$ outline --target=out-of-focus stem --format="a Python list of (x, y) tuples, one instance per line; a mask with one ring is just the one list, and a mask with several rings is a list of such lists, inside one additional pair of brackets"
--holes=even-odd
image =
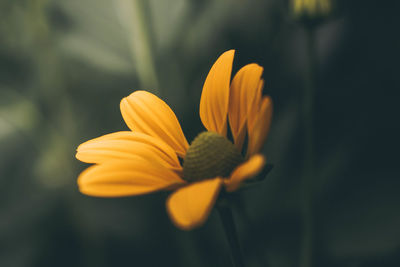
[(313, 229), (314, 225), (313, 212), (313, 189), (315, 172), (314, 167), (314, 134), (313, 115), (314, 105), (315, 83), (316, 57), (315, 28), (310, 27), (305, 29), (307, 38), (307, 52), (308, 63), (307, 70), (305, 74), (305, 89), (303, 103), (303, 107), (304, 149), (303, 189), (303, 238), (301, 258), (301, 267), (311, 267), (313, 264), (313, 256), (314, 236)]
[(217, 207), (223, 226), (230, 248), (231, 256), (234, 267), (245, 267), (243, 260), (236, 229), (231, 209), (226, 201), (227, 200), (223, 200)]
[(157, 76), (153, 54), (154, 44), (153, 46), (152, 37), (150, 33), (150, 26), (146, 16), (149, 12), (146, 8), (147, 0), (119, 0), (115, 1), (117, 13), (122, 25), (126, 30), (130, 44), (130, 48), (133, 62), (135, 63), (135, 66), (142, 89), (148, 90), (158, 94), (160, 93), (159, 88), (159, 84)]

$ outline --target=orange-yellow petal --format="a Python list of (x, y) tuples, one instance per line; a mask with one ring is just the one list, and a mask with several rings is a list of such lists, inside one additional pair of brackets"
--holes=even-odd
[(208, 217), (216, 200), (222, 184), (221, 178), (214, 178), (190, 184), (175, 191), (169, 198), (167, 202), (167, 209), (170, 217), (176, 226), (184, 230), (189, 230), (194, 228), (203, 224)]
[(135, 195), (139, 195), (165, 189), (170, 189), (186, 183), (174, 172), (156, 163), (138, 157), (136, 160), (113, 161), (97, 165), (93, 165), (81, 173), (78, 179), (79, 190), (84, 194), (102, 197), (115, 197)]
[(157, 162), (170, 169), (180, 170), (181, 168), (178, 158), (174, 150), (164, 142), (157, 138), (138, 132), (123, 131), (109, 134), (93, 139), (82, 144), (78, 147), (76, 157), (77, 159), (87, 163), (102, 163), (113, 160), (135, 159), (139, 156), (149, 160)]
[(230, 83), (233, 59), (235, 50), (229, 50), (221, 55), (214, 64), (209, 72), (203, 87), (200, 103), (200, 107), (199, 111), (201, 120), (206, 129), (210, 131), (216, 132), (226, 137), (227, 125), (227, 118), (229, 99)]
[(227, 192), (232, 192), (238, 189), (243, 181), (249, 178), (251, 178), (258, 174), (261, 171), (265, 164), (265, 158), (261, 154), (257, 154), (252, 156), (249, 160), (237, 167), (232, 173), (229, 179), (225, 179), (224, 181), (225, 187)]
[(263, 95), (262, 97), (262, 93), (264, 85), (264, 80), (262, 79), (259, 80), (258, 86), (255, 93), (254, 99), (252, 104), (248, 106), (247, 112), (248, 114), (248, 119), (250, 124), (255, 121), (255, 117), (256, 118), (261, 106)]
[(251, 156), (260, 151), (267, 137), (269, 130), (271, 122), (272, 116), (272, 101), (270, 97), (267, 96), (262, 99), (260, 108), (253, 116), (249, 117), (248, 122), (248, 140), (247, 157)]
[(248, 64), (239, 70), (233, 79), (230, 89), (229, 112), (228, 112), (231, 131), (234, 138), (235, 145), (241, 150), (244, 140), (246, 132), (246, 123), (249, 111), (255, 103), (255, 100), (259, 92), (259, 86), (263, 69), (262, 67), (256, 64)]
[(188, 143), (183, 133), (180, 125), (174, 113), (165, 102), (153, 94), (145, 91), (136, 91), (129, 96), (122, 99), (120, 106), (122, 115), (126, 123), (131, 130), (135, 132), (141, 132), (160, 139), (172, 147), (179, 156), (184, 157), (185, 154), (188, 147)]

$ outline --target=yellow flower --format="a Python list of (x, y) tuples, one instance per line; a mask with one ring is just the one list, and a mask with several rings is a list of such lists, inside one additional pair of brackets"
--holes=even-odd
[(291, 7), (295, 17), (299, 18), (308, 19), (317, 19), (322, 18), (327, 16), (331, 13), (332, 9), (332, 0), (291, 0)]
[[(261, 171), (265, 163), (265, 158), (259, 152), (266, 138), (271, 120), (272, 106), (271, 99), (267, 96), (262, 96), (263, 81), (261, 77), (263, 68), (256, 64), (250, 64), (240, 69), (231, 82), (231, 73), (234, 54), (234, 50), (229, 50), (221, 55), (210, 70), (203, 88), (200, 104), (200, 118), (207, 131), (202, 133), (189, 145), (175, 115), (166, 103), (151, 93), (144, 91), (136, 91), (122, 100), (120, 106), (122, 115), (130, 131), (115, 132), (86, 142), (78, 147), (76, 157), (83, 162), (95, 164), (81, 173), (78, 179), (79, 188), (82, 193), (93, 196), (112, 197), (139, 195), (161, 190), (174, 190), (167, 201), (168, 213), (175, 225), (182, 229), (188, 230), (200, 225), (206, 220), (222, 188), (228, 192), (232, 192), (238, 189), (243, 181), (256, 175)], [(233, 137), (234, 145), (227, 138), (227, 130), (228, 124)], [(247, 135), (247, 150), (242, 152)], [(184, 161), (181, 165), (179, 158)]]

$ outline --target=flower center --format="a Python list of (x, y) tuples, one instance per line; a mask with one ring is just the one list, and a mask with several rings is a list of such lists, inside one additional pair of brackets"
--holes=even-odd
[(241, 154), (233, 144), (226, 138), (214, 132), (202, 132), (193, 140), (185, 156), (183, 164), (183, 175), (184, 179), (191, 182), (216, 177), (228, 177), (235, 168), (237, 166), (244, 161), (244, 159)]

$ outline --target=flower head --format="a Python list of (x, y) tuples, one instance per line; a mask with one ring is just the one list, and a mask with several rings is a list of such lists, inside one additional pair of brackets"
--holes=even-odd
[[(243, 181), (256, 175), (261, 171), (265, 163), (265, 158), (259, 152), (266, 138), (271, 120), (272, 102), (268, 96), (262, 96), (263, 81), (261, 77), (263, 68), (256, 64), (250, 64), (240, 69), (231, 82), (231, 74), (234, 52), (230, 50), (221, 55), (210, 70), (204, 85), (200, 103), (200, 118), (207, 131), (199, 134), (189, 146), (175, 115), (165, 102), (149, 92), (143, 91), (136, 91), (122, 100), (120, 106), (122, 115), (130, 131), (117, 132), (96, 138), (82, 144), (78, 147), (76, 157), (81, 161), (95, 164), (81, 173), (78, 179), (79, 188), (82, 193), (93, 196), (114, 197), (145, 194), (161, 190), (173, 190), (167, 201), (167, 210), (173, 222), (182, 229), (191, 229), (202, 224), (207, 218), (222, 188), (228, 192), (236, 191)], [(233, 137), (233, 143), (227, 137), (228, 125)], [(247, 136), (247, 147), (243, 148)]]
[(314, 24), (327, 17), (332, 13), (332, 4), (333, 6), (332, 0), (291, 0), (291, 8), (293, 15), (295, 18), (308, 24)]

